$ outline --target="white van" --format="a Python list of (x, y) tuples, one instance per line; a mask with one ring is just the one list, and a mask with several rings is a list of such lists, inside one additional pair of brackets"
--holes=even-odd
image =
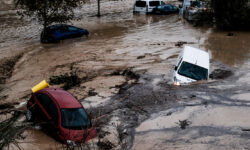
[(154, 9), (155, 8), (160, 5), (163, 5), (164, 3), (163, 1), (159, 0), (136, 0), (134, 6), (134, 12), (150, 13), (152, 13)]
[(174, 69), (173, 78), (174, 82), (178, 85), (181, 83), (188, 83), (200, 80), (208, 80), (209, 76), (209, 69), (210, 65), (209, 60), (209, 54), (206, 52), (199, 49), (188, 46), (185, 46), (183, 50), (180, 54), (178, 58), (177, 62)]

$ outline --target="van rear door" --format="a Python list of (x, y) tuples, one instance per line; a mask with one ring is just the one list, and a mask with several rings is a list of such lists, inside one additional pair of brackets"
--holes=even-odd
[(146, 12), (147, 10), (147, 5), (146, 1), (136, 1), (135, 4), (134, 11), (137, 12)]
[(149, 1), (148, 13), (149, 11), (150, 13), (153, 12), (156, 7), (161, 5), (161, 2), (158, 0), (154, 1)]

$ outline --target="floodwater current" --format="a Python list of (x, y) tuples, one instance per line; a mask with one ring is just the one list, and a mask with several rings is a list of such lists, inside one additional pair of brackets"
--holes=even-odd
[[(43, 44), (39, 43), (40, 24), (29, 20), (23, 21), (17, 17), (14, 10), (0, 11), (0, 60), (5, 61), (17, 55), (21, 55), (14, 66), (11, 76), (7, 78), (0, 95), (7, 97), (1, 102), (21, 102), (27, 100), (32, 86), (44, 79), (48, 80), (50, 76), (69, 72), (72, 65), (81, 77), (91, 77), (91, 80), (69, 90), (75, 97), (82, 101), (83, 105), (89, 108), (99, 107), (110, 101), (120, 91), (115, 88), (126, 82), (125, 76), (107, 77), (111, 71), (131, 69), (142, 76), (146, 76), (151, 80), (139, 79), (140, 84), (151, 85), (156, 92), (162, 88), (161, 84), (171, 84), (173, 66), (182, 47), (175, 46), (177, 42), (182, 41), (188, 45), (202, 49), (209, 52), (211, 56), (211, 71), (216, 68), (227, 68), (233, 72), (233, 77), (220, 81), (210, 81), (203, 88), (208, 90), (200, 91), (194, 85), (187, 87), (181, 87), (176, 90), (176, 96), (180, 101), (181, 109), (178, 105), (169, 110), (161, 108), (162, 113), (156, 112), (138, 125), (133, 135), (134, 141), (129, 144), (131, 149), (183, 149), (187, 148), (205, 149), (214, 148), (219, 149), (228, 144), (223, 138), (237, 139), (235, 149), (249, 145), (245, 138), (236, 137), (237, 135), (248, 136), (238, 130), (233, 132), (235, 128), (250, 128), (250, 120), (246, 118), (248, 113), (249, 89), (249, 81), (250, 69), (249, 65), (250, 39), (250, 32), (232, 31), (233, 35), (228, 37), (228, 32), (219, 31), (215, 29), (206, 27), (194, 27), (183, 19), (177, 14), (163, 16), (157, 15), (132, 14), (133, 0), (124, 1), (105, 1), (101, 3), (103, 17), (95, 17), (95, 3), (88, 3), (81, 9), (76, 11), (80, 20), (71, 22), (73, 25), (88, 29), (91, 35), (87, 37), (65, 40), (57, 44)], [(27, 138), (19, 143), (25, 149), (59, 149), (62, 145), (47, 135), (43, 131), (31, 128), (23, 133)], [(178, 131), (176, 122), (182, 119), (190, 119), (193, 123), (190, 130)], [(188, 105), (194, 104), (205, 101), (211, 101), (212, 105), (207, 108), (200, 106), (184, 108), (182, 101)], [(197, 99), (186, 102), (184, 96), (191, 92), (195, 93)], [(94, 89), (98, 94), (94, 96), (89, 96), (88, 91)], [(204, 119), (216, 113), (221, 115), (205, 120)], [(218, 138), (214, 138), (219, 130), (222, 135)], [(221, 100), (223, 104), (217, 104), (216, 100)], [(215, 89), (220, 90), (222, 94), (216, 93)], [(114, 137), (106, 137), (110, 140), (114, 140)], [(171, 111), (173, 116), (166, 115)], [(195, 126), (199, 126), (199, 130), (195, 130)], [(194, 136), (197, 140), (189, 140)], [(216, 145), (209, 148), (209, 144)], [(139, 95), (140, 91), (133, 92)], [(226, 132), (224, 127), (231, 131)], [(215, 139), (222, 142), (216, 143)], [(214, 133), (209, 135), (209, 131)], [(246, 144), (241, 147), (241, 143)], [(228, 108), (233, 103), (234, 105)], [(200, 113), (200, 115), (193, 114)], [(127, 123), (123, 121), (117, 121)]]

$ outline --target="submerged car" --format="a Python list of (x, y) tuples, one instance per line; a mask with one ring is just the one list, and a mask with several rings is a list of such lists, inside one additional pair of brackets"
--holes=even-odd
[(61, 89), (57, 88), (45, 88), (33, 94), (27, 104), (27, 110), (26, 117), (28, 121), (33, 121), (40, 124), (48, 133), (55, 137), (60, 139), (64, 143), (72, 144), (82, 143), (87, 141), (97, 136), (96, 130), (92, 126), (91, 121), (87, 113), (80, 102), (76, 99), (69, 93)]
[(178, 58), (177, 62), (174, 69), (173, 78), (174, 82), (178, 85), (184, 83), (188, 83), (201, 80), (208, 80), (209, 76), (209, 70), (210, 66), (209, 61), (209, 54), (206, 52), (199, 49), (188, 46), (185, 46), (183, 50), (180, 54)]
[(58, 41), (66, 39), (70, 38), (79, 37), (86, 35), (89, 35), (89, 32), (85, 29), (80, 28), (68, 25), (62, 24), (55, 24), (57, 25), (53, 25), (46, 28), (42, 31), (40, 39), (42, 43), (43, 43), (60, 42)]
[(155, 8), (154, 12), (157, 14), (163, 14), (178, 13), (179, 11), (179, 9), (175, 6), (170, 4), (166, 4), (164, 5), (160, 5)]

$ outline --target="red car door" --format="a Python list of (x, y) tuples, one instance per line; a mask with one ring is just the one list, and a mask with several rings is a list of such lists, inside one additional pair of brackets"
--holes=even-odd
[(51, 97), (44, 93), (39, 93), (36, 95), (36, 99), (38, 102), (38, 104), (41, 109), (41, 111), (46, 118), (41, 118), (42, 124), (46, 129), (47, 130), (51, 133), (52, 133), (56, 135), (58, 134), (58, 125), (59, 119), (58, 108), (56, 104), (54, 102)]

